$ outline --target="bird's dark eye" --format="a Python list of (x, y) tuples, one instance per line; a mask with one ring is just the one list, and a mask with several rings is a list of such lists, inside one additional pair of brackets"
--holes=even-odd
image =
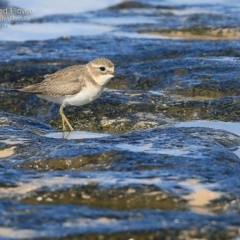
[(101, 67), (99, 68), (101, 71), (105, 71), (106, 70), (105, 67)]

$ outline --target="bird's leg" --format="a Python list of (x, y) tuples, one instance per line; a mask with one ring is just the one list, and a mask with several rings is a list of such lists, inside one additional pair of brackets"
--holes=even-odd
[(62, 122), (62, 128), (63, 132), (67, 130), (66, 129), (64, 122), (65, 123), (64, 115), (63, 111), (64, 105), (61, 105), (60, 109), (59, 110), (60, 116), (61, 114)]
[(65, 121), (67, 124), (71, 132), (72, 131), (74, 130), (70, 123), (69, 122), (65, 115), (64, 114)]
[(63, 131), (66, 131), (65, 121), (66, 122), (70, 130), (71, 131), (75, 130), (73, 128), (66, 117), (63, 111), (63, 110), (65, 106), (64, 105), (60, 105), (62, 106), (60, 107), (59, 112), (62, 118), (62, 125)]

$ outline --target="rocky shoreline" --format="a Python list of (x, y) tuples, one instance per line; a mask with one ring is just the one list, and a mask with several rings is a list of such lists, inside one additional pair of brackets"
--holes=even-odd
[[(78, 239), (83, 236), (87, 239), (189, 239), (197, 238), (208, 239), (237, 239), (239, 235), (240, 160), (237, 153), (240, 143), (239, 129), (233, 132), (207, 127), (207, 121), (239, 122), (240, 105), (239, 90), (239, 67), (240, 45), (236, 26), (240, 21), (240, 17), (233, 5), (161, 5), (138, 0), (123, 3), (103, 10), (76, 15), (57, 15), (34, 19), (31, 24), (35, 23), (56, 22), (61, 18), (66, 22), (92, 22), (97, 18), (104, 24), (111, 25), (109, 19), (146, 17), (155, 22), (121, 24), (111, 24), (115, 30), (106, 35), (88, 36), (65, 36), (50, 40), (35, 40), (21, 42), (1, 41), (0, 78), (0, 154), (1, 161), (0, 176), (0, 210), (4, 213), (0, 219), (2, 231), (0, 238), (10, 239), (10, 234), (15, 239)], [(101, 56), (111, 59), (116, 67), (116, 72), (123, 77), (111, 80), (101, 97), (91, 104), (79, 107), (67, 107), (65, 112), (79, 135), (79, 139), (50, 137), (60, 132), (61, 124), (57, 105), (42, 100), (33, 95), (18, 93), (9, 89), (39, 82), (43, 75), (52, 73), (67, 66), (85, 63), (94, 58)], [(176, 123), (195, 120), (206, 120), (206, 127), (177, 127)], [(140, 38), (141, 33), (150, 34), (161, 34), (161, 38)], [(100, 134), (93, 138), (81, 137), (81, 131)], [(139, 34), (137, 38), (119, 36), (119, 32)], [(221, 35), (214, 29), (222, 29)], [(232, 37), (233, 29), (237, 33)], [(188, 37), (189, 32), (195, 37)], [(232, 30), (226, 33), (225, 28)], [(166, 39), (162, 36), (174, 37)], [(11, 230), (17, 228), (15, 234)], [(59, 229), (58, 233), (52, 229)]]

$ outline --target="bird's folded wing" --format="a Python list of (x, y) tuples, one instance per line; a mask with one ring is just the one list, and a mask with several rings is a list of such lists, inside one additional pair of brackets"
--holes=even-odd
[(65, 69), (61, 70), (60, 70), (53, 74), (49, 74), (45, 76), (45, 80), (43, 82), (25, 87), (20, 89), (17, 91), (32, 93), (46, 95), (52, 96), (56, 96), (73, 95), (81, 91), (82, 89), (86, 84), (84, 80), (83, 73), (81, 69), (81, 66), (72, 66)]
[(56, 96), (73, 95), (81, 91), (84, 86), (84, 82), (80, 81), (78, 80), (79, 79), (75, 80), (60, 82), (56, 84), (56, 82), (48, 82), (47, 85), (44, 81), (43, 84), (43, 90), (41, 94), (45, 95)]

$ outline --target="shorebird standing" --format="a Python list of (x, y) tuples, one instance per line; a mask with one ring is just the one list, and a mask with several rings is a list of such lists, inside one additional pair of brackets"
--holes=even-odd
[(44, 76), (45, 79), (40, 83), (28, 86), (17, 90), (17, 91), (36, 94), (39, 97), (51, 102), (53, 102), (61, 105), (59, 110), (62, 120), (62, 130), (66, 131), (65, 122), (71, 132), (73, 128), (69, 122), (63, 111), (64, 107), (68, 105), (78, 106), (83, 105), (89, 103), (93, 101), (100, 96), (105, 86), (114, 75), (114, 64), (109, 60), (105, 58), (98, 58), (91, 61), (85, 65), (76, 65), (65, 68), (54, 73), (50, 74)]

